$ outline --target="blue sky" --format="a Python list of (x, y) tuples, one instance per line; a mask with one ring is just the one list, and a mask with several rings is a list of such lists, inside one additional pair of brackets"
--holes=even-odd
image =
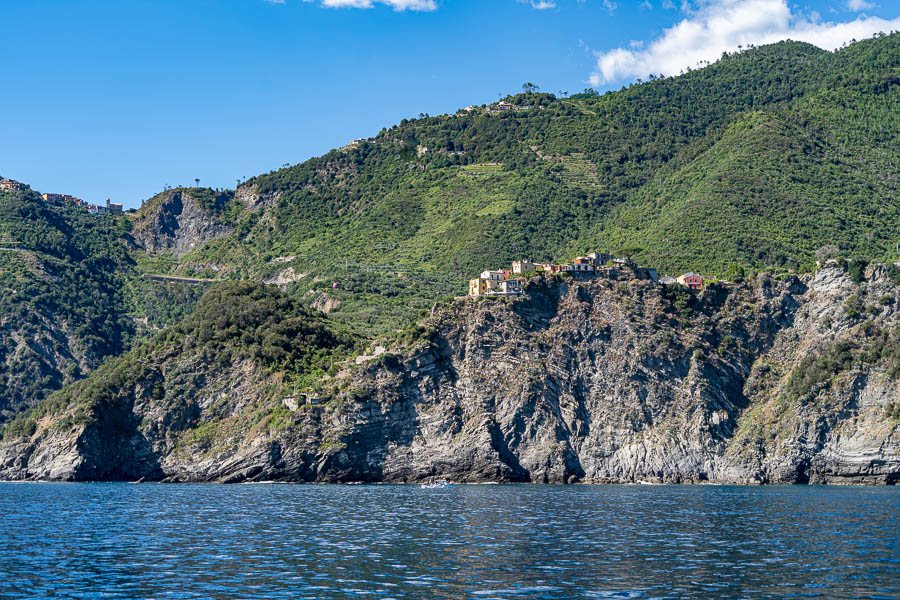
[(785, 0), (608, 1), (603, 0), (143, 0), (0, 0), (5, 28), (0, 44), (4, 83), (0, 99), (0, 175), (19, 179), (42, 191), (74, 194), (96, 203), (109, 196), (131, 208), (168, 185), (203, 185), (234, 188), (236, 180), (309, 158), (421, 112), (440, 114), (518, 91), (523, 81), (533, 81), (547, 91), (615, 88), (653, 72), (674, 75), (681, 68), (746, 43), (765, 43), (785, 38), (804, 39), (828, 48), (881, 31), (900, 30), (900, 10), (895, 1), (825, 0), (791, 5)]

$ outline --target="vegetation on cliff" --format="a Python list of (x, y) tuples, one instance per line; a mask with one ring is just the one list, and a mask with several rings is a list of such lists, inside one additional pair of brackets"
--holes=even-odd
[[(268, 401), (276, 401), (268, 410), (280, 405), (280, 398), (297, 377), (322, 377), (334, 362), (343, 359), (357, 344), (353, 338), (336, 330), (319, 313), (309, 310), (274, 287), (252, 282), (226, 282), (212, 288), (201, 297), (194, 311), (177, 325), (165, 329), (135, 349), (109, 361), (87, 379), (73, 384), (43, 401), (31, 412), (23, 413), (6, 427), (4, 434), (7, 438), (33, 434), (40, 419), (50, 414), (59, 430), (84, 424), (123, 402), (159, 402), (169, 410), (174, 406), (189, 405), (210, 389), (240, 385), (242, 378), (256, 386), (249, 404), (269, 406)], [(253, 411), (247, 409), (245, 417), (252, 419)], [(229, 400), (239, 403), (247, 401), (238, 397)], [(200, 423), (185, 423), (187, 430)]]

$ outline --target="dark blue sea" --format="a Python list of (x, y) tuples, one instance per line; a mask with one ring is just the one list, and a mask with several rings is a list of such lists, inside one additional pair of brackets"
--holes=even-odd
[(491, 485), (428, 489), (411, 486), (257, 485), (0, 484), (0, 598), (426, 598), (430, 599), (767, 598), (900, 598), (900, 489), (863, 487), (573, 486)]

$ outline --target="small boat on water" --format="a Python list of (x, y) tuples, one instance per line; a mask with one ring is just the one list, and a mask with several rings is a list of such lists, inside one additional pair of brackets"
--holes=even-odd
[(452, 487), (452, 483), (445, 481), (447, 480), (443, 480), (439, 482), (424, 483), (419, 486), (423, 489), (431, 489)]

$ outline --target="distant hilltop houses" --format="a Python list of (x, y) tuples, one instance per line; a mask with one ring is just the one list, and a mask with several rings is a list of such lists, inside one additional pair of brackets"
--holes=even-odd
[(26, 184), (10, 179), (0, 178), (0, 190), (5, 191), (19, 191), (29, 188)]
[[(102, 214), (121, 215), (124, 211), (122, 203), (112, 203), (109, 197), (104, 205), (94, 205), (74, 196), (66, 194), (44, 193), (40, 195), (46, 203), (59, 206), (68, 205), (72, 205), (86, 209), (90, 214)], [(0, 191), (22, 191), (31, 188), (28, 185), (11, 179), (4, 178), (0, 178)]]
[(628, 268), (638, 279), (649, 280), (657, 284), (682, 284), (693, 290), (702, 290), (704, 283), (704, 277), (696, 273), (690, 272), (677, 277), (660, 277), (656, 269), (638, 266), (630, 257), (619, 257), (603, 252), (594, 252), (575, 258), (571, 263), (561, 264), (538, 263), (527, 260), (514, 261), (509, 269), (485, 270), (476, 278), (471, 279), (469, 283), (469, 296), (516, 296), (522, 293), (522, 279), (531, 274), (545, 273), (549, 274), (562, 273), (603, 276), (616, 278), (622, 268)]
[(502, 100), (497, 102), (486, 105), (486, 107), (482, 106), (470, 105), (457, 111), (469, 114), (469, 113), (486, 111), (488, 115), (492, 114), (505, 113), (513, 111), (527, 111), (532, 109), (534, 107), (527, 105), (516, 105), (504, 100)]
[(43, 193), (42, 197), (47, 204), (60, 205), (64, 205), (71, 204), (85, 209), (92, 214), (103, 214), (120, 215), (124, 212), (122, 203), (112, 203), (107, 197), (105, 205), (93, 205), (79, 198), (65, 194)]

